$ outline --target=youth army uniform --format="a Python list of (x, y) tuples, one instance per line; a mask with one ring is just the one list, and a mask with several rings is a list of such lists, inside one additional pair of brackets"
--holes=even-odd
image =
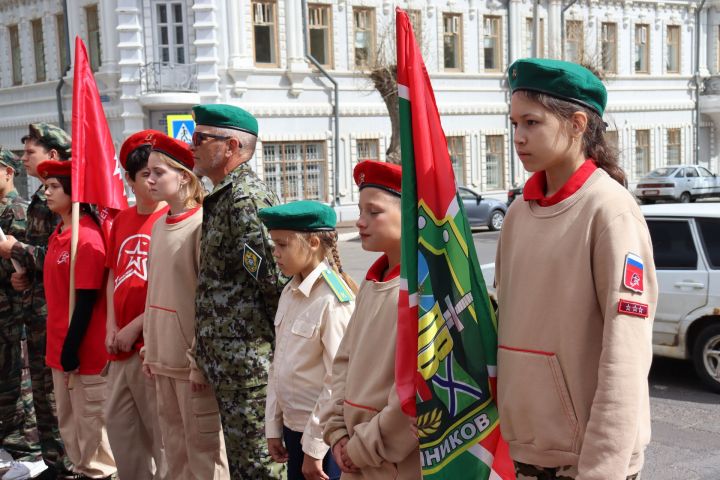
[(281, 275), (274, 261), (267, 231), (258, 218), (257, 210), (277, 203), (276, 197), (247, 165), (240, 165), (202, 202), (204, 211), (200, 255), (200, 268), (196, 303), (197, 363), (214, 389), (220, 408), (228, 459), (232, 478), (255, 479), (275, 478), (280, 468), (269, 459), (264, 431), (266, 388), (274, 335), (273, 321), (282, 288)]
[[(55, 465), (61, 470), (68, 469), (69, 465), (62, 463), (67, 461), (55, 414), (55, 403), (51, 370), (45, 365), (46, 327), (47, 308), (45, 298), (43, 276), (43, 266), (49, 237), (55, 229), (59, 220), (48, 207), (43, 185), (33, 195), (27, 210), (27, 226), (24, 237), (18, 237), (18, 241), (12, 248), (11, 257), (17, 261), (25, 268), (27, 277), (31, 284), (30, 288), (23, 293), (21, 312), (25, 325), (29, 363), (36, 420), (43, 457), (48, 464)], [(30, 129), (39, 133), (45, 143), (61, 151), (70, 153), (70, 138), (66, 132), (55, 126), (43, 123), (30, 124)]]
[[(574, 480), (578, 474), (578, 470), (577, 466), (567, 466), (555, 468), (546, 468), (515, 462), (517, 480)], [(626, 480), (639, 480), (639, 474), (627, 476)]]

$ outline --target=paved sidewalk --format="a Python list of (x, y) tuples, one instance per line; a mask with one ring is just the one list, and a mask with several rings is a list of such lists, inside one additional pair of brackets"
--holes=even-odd
[(338, 239), (340, 242), (349, 241), (358, 238), (358, 233), (357, 228), (355, 225), (355, 221), (347, 221), (343, 222), (337, 222), (336, 229), (338, 233)]

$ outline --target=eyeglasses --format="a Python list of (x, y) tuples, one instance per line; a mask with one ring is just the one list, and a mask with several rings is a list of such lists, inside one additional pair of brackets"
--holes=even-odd
[(218, 140), (226, 140), (232, 137), (225, 136), (206, 133), (195, 131), (192, 137), (192, 142), (194, 146), (199, 146), (205, 142), (206, 140), (210, 138)]

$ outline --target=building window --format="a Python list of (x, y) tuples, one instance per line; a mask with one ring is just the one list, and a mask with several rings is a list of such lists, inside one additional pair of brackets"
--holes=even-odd
[(463, 136), (449, 136), (447, 139), (448, 150), (457, 186), (465, 184), (465, 137)]
[(578, 63), (582, 63), (584, 59), (584, 39), (583, 22), (578, 20), (570, 20), (566, 22), (565, 51), (565, 57), (567, 61)]
[(170, 2), (166, 1), (156, 3), (155, 13), (156, 33), (156, 60), (164, 64), (183, 64), (187, 63), (187, 44), (185, 32), (184, 14), (182, 2)]
[(96, 72), (101, 65), (101, 45), (99, 21), (98, 9), (98, 5), (92, 5), (84, 8), (85, 12), (88, 37), (88, 52), (90, 64), (92, 71)]
[(485, 16), (483, 19), (483, 28), (484, 70), (487, 71), (500, 71), (502, 62), (501, 37), (501, 18), (494, 16)]
[(354, 38), (354, 66), (359, 69), (368, 67), (374, 59), (375, 49), (375, 10), (372, 8), (353, 8)]
[(617, 151), (619, 151), (619, 141), (618, 132), (615, 130), (605, 130), (604, 135), (605, 141), (607, 145), (613, 148)]
[(360, 162), (367, 160), (380, 161), (379, 152), (379, 139), (360, 139), (356, 141), (357, 151), (357, 161)]
[(407, 10), (410, 22), (417, 42), (422, 51), (422, 12), (419, 10)]
[(680, 73), (680, 26), (673, 25), (667, 27), (667, 48), (666, 69), (667, 73)]
[(60, 69), (59, 76), (60, 78), (67, 72), (70, 65), (68, 54), (67, 46), (65, 18), (63, 14), (57, 14), (55, 17), (56, 23), (58, 54), (58, 64)]
[(462, 68), (462, 16), (458, 14), (443, 14), (443, 44), (444, 66), (444, 70), (453, 70), (460, 71)]
[(42, 19), (35, 19), (31, 21), (31, 25), (34, 48), (36, 82), (42, 82), (46, 80), (45, 56), (44, 47), (44, 40), (42, 23)]
[(649, 73), (648, 57), (649, 55), (649, 26), (644, 24), (637, 24), (635, 27), (635, 65), (634, 69), (636, 73)]
[(486, 143), (486, 189), (491, 190), (504, 189), (504, 136), (500, 135), (489, 135), (485, 137)]
[[(534, 24), (532, 16), (531, 17), (526, 18), (526, 57), (530, 58), (534, 56), (533, 53)], [(544, 37), (544, 19), (540, 18), (538, 22), (537, 55), (538, 58), (542, 58), (545, 54)]]
[(602, 67), (604, 72), (611, 73), (617, 73), (617, 23), (602, 23), (601, 32), (601, 45)]
[(667, 165), (679, 165), (681, 162), (681, 129), (667, 129), (667, 144), (666, 149)]
[(324, 5), (315, 4), (308, 6), (308, 42), (311, 54), (322, 66), (330, 66), (332, 62), (332, 39), (331, 16), (331, 5)]
[(255, 64), (259, 66), (278, 66), (277, 51), (277, 30), (276, 3), (273, 1), (253, 1), (252, 5), (253, 9), (254, 44)]
[(264, 181), (277, 194), (281, 201), (286, 202), (304, 199), (320, 201), (327, 201), (327, 164), (325, 152), (325, 144), (321, 142), (314, 142), (275, 143), (263, 142), (263, 153)]
[(8, 32), (10, 39), (10, 51), (12, 59), (12, 85), (18, 85), (22, 84), (22, 63), (20, 47), (19, 34), (18, 25), (12, 25), (8, 27)]
[(636, 130), (635, 135), (635, 163), (634, 165), (635, 169), (634, 173), (636, 178), (638, 178), (646, 173), (650, 170), (650, 130)]

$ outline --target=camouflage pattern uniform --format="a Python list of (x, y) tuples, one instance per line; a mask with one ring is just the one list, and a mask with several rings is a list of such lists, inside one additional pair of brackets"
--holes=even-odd
[(274, 316), (285, 279), (281, 275), (274, 260), (267, 231), (257, 215), (258, 209), (277, 204), (277, 197), (256, 175), (246, 163), (231, 172), (204, 201), (199, 276), (196, 304), (197, 363), (214, 389), (220, 407), (231, 477), (245, 480), (279, 478), (281, 467), (270, 460), (264, 434), (265, 400), (274, 331)]
[[(578, 474), (578, 466), (566, 466), (554, 468), (549, 468), (531, 465), (518, 462), (515, 462), (516, 480), (574, 480)], [(639, 480), (639, 474), (627, 476), (626, 480)]]

